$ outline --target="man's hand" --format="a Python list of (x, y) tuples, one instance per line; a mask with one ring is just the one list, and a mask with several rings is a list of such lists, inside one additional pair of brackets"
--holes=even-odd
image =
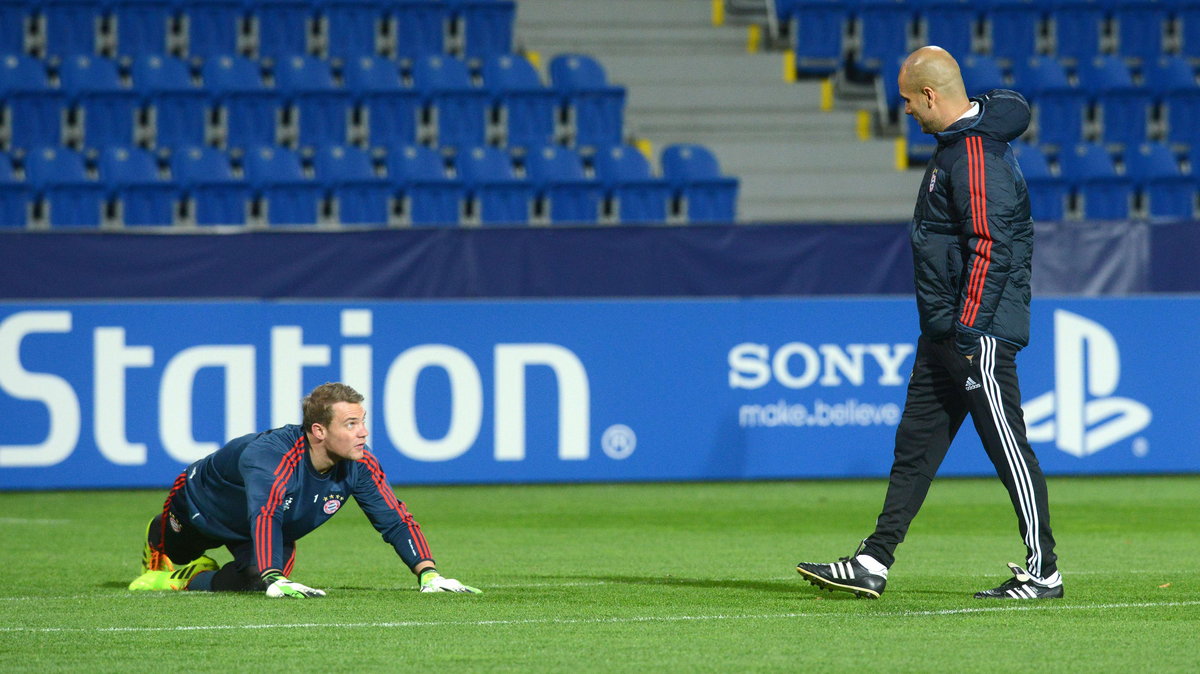
[(443, 577), (437, 572), (433, 570), (426, 570), (421, 573), (419, 578), (420, 592), (452, 592), (481, 594), (482, 590), (472, 587), (463, 584), (457, 580)]
[(267, 583), (266, 596), (273, 598), (280, 598), (284, 597), (295, 598), (322, 597), (326, 594), (323, 590), (315, 589), (290, 580), (278, 573), (273, 573), (264, 578)]

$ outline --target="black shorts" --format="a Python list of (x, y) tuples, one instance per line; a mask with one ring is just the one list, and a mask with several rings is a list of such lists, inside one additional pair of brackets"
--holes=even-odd
[[(168, 496), (159, 520), (151, 529), (151, 544), (168, 556), (175, 566), (184, 565), (202, 556), (209, 550), (224, 547), (233, 555), (233, 561), (227, 563), (217, 572), (212, 589), (216, 591), (266, 591), (255, 558), (252, 540), (227, 541), (211, 537), (190, 524), (189, 505), (180, 479)], [(287, 561), (283, 570), (284, 575), (290, 574), (295, 558), (295, 543), (284, 542), (284, 551)]]

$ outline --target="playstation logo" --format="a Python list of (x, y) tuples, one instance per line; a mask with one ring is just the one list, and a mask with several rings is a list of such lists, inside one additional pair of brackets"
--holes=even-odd
[(1153, 415), (1146, 405), (1132, 399), (1113, 396), (1120, 379), (1120, 355), (1114, 336), (1101, 324), (1068, 311), (1056, 310), (1054, 314), (1054, 333), (1055, 389), (1027, 402), (1024, 406), (1029, 442), (1054, 442), (1058, 449), (1081, 458), (1091, 455), (1139, 432), (1148, 426)]

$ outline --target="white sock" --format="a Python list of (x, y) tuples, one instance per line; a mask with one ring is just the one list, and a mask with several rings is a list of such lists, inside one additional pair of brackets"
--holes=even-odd
[(886, 579), (888, 574), (888, 568), (874, 558), (868, 555), (860, 554), (854, 560), (863, 566), (870, 574), (880, 576)]
[(1037, 582), (1042, 585), (1048, 587), (1055, 587), (1062, 584), (1062, 579), (1060, 573), (1058, 571), (1043, 579), (1037, 579)]

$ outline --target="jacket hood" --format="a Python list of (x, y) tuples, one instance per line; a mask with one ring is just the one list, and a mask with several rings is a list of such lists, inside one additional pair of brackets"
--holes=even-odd
[(968, 133), (987, 137), (1007, 143), (1021, 136), (1029, 126), (1031, 114), (1029, 105), (1022, 95), (1015, 91), (1003, 89), (994, 89), (982, 95), (969, 99), (980, 104), (980, 112), (977, 116), (956, 122), (945, 130), (934, 135), (941, 144), (951, 142)]

